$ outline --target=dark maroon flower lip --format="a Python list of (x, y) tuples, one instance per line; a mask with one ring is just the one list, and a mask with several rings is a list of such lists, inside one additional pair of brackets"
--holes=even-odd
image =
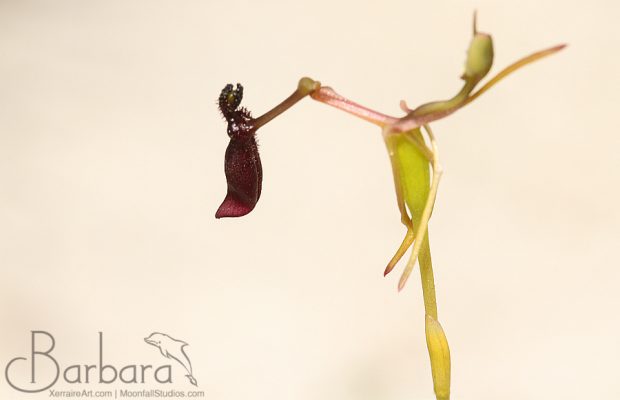
[(255, 137), (255, 131), (254, 120), (247, 109), (239, 107), (243, 96), (243, 88), (239, 83), (234, 89), (232, 84), (228, 84), (222, 91), (218, 100), (220, 111), (228, 123), (227, 130), (230, 140), (225, 155), (225, 172), (228, 188), (226, 197), (216, 212), (215, 218), (234, 217), (240, 217), (246, 215), (254, 209), (260, 197), (262, 186), (262, 166)]
[(254, 209), (255, 203), (254, 205), (244, 199), (233, 192), (229, 191), (226, 196), (223, 202), (218, 209), (215, 215), (217, 219), (221, 218), (230, 217), (240, 217), (246, 215)]
[(227, 133), (230, 139), (225, 156), (225, 172), (228, 188), (226, 197), (216, 212), (216, 218), (231, 217), (239, 217), (247, 214), (255, 208), (261, 193), (263, 172), (256, 139), (256, 132), (258, 128), (263, 126), (288, 109), (303, 98), (320, 88), (320, 83), (309, 78), (304, 77), (299, 81), (297, 89), (292, 94), (279, 104), (258, 118), (253, 118), (246, 108), (240, 107), (243, 96), (243, 86), (238, 83), (234, 87), (231, 83), (226, 85), (221, 92), (218, 99), (218, 105), (221, 113), (227, 123)]

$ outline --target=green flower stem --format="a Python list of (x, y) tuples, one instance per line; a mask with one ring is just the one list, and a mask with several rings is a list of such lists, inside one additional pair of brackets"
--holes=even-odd
[(418, 257), (418, 261), (420, 268), (420, 272), (422, 287), (425, 310), (426, 315), (430, 315), (433, 319), (438, 320), (437, 304), (433, 270), (431, 256), (428, 233), (426, 233), (422, 242)]

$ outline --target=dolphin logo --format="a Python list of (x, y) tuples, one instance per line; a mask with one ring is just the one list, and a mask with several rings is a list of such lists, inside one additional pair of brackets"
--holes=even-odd
[(167, 358), (171, 358), (177, 361), (187, 372), (186, 376), (192, 385), (197, 386), (197, 380), (193, 377), (191, 363), (184, 350), (184, 347), (188, 345), (186, 342), (172, 338), (172, 337), (164, 333), (154, 332), (148, 337), (144, 339), (145, 342), (158, 348), (163, 356)]

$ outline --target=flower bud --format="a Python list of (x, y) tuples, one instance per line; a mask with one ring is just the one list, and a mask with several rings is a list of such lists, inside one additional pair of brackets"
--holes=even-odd
[(451, 363), (450, 358), (450, 352), (445, 334), (439, 322), (431, 316), (426, 315), (425, 328), (426, 334), (427, 346), (429, 351), (434, 388), (435, 393), (438, 400), (448, 400), (450, 397)]

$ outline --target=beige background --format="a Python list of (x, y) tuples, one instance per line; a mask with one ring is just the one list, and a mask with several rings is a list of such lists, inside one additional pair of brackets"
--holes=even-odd
[[(157, 330), (187, 341), (196, 377), (208, 400), (269, 399), (431, 399), (432, 389), (423, 333), (423, 310), (417, 270), (403, 294), (395, 291), (399, 270), (385, 280), (381, 272), (405, 233), (399, 222), (388, 160), (377, 128), (308, 99), (259, 132), (264, 171), (263, 195), (254, 213), (244, 219), (215, 221), (214, 214), (225, 193), (223, 157), (228, 138), (214, 102), (226, 82), (242, 82), (246, 89), (245, 103), (257, 116), (289, 94), (303, 75), (313, 76), (359, 102), (396, 115), (400, 98), (414, 105), (454, 94), (470, 37), (472, 10), (479, 9), (479, 29), (493, 33), (496, 49), (495, 71), (527, 53), (562, 42), (571, 44), (567, 51), (521, 71), (465, 109), (433, 126), (440, 142), (445, 174), (431, 226), (440, 315), (453, 351), (453, 399), (620, 399), (619, 260), (617, 250), (620, 223), (618, 98), (620, 62), (618, 55), (620, 8), (617, 1), (410, 1), (360, 2), (69, 1), (39, 2), (2, 0), (0, 8), (0, 364), (28, 352), (30, 329), (52, 331), (63, 364), (97, 362), (97, 331), (104, 331), (106, 357), (116, 365), (165, 362), (155, 349), (145, 345), (141, 338)], [(19, 397), (0, 376), (0, 398), (47, 398), (47, 394)], [(190, 389), (178, 371), (175, 388)]]

